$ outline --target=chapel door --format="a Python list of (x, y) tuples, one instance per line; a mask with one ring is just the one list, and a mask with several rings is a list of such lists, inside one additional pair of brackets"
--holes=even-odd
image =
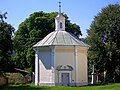
[(61, 76), (61, 81), (62, 85), (67, 86), (69, 85), (70, 77), (69, 78), (69, 73), (62, 73)]

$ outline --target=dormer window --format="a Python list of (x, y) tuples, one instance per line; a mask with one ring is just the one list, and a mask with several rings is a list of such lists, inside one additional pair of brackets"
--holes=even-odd
[(62, 22), (60, 22), (60, 27), (62, 30)]

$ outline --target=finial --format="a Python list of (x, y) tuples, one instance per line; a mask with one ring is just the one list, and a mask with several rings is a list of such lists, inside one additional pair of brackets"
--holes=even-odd
[(61, 13), (61, 2), (59, 0), (59, 13)]

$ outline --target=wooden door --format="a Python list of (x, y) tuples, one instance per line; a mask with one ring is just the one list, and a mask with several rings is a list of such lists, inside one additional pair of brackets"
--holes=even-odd
[(63, 86), (68, 86), (70, 82), (70, 80), (69, 73), (62, 73), (61, 76), (61, 82)]

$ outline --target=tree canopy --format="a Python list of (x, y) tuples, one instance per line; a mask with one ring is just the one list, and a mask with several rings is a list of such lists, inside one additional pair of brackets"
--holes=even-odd
[(14, 28), (9, 24), (3, 21), (0, 21), (0, 71), (9, 71), (11, 66), (12, 66), (11, 55), (12, 55), (13, 47), (12, 39), (12, 35), (14, 31)]
[[(57, 14), (56, 12), (48, 13), (46, 13), (42, 11), (40, 12), (36, 12), (30, 15), (25, 21), (20, 24), (18, 29), (16, 33), (15, 32), (14, 43), (14, 49), (16, 54), (14, 58), (14, 62), (16, 63), (17, 67), (22, 68), (30, 68), (31, 66), (34, 67), (34, 52), (32, 46), (45, 37), (46, 35), (55, 30), (55, 18)], [(74, 24), (71, 23), (66, 14), (64, 15), (66, 19), (66, 31), (70, 32), (77, 36), (78, 38), (81, 34), (82, 36), (80, 29), (80, 27), (78, 25)]]
[(88, 35), (87, 40), (90, 46), (91, 46), (89, 50), (89, 62), (90, 62), (95, 65), (95, 68), (96, 72), (100, 73), (104, 71), (106, 71), (105, 83), (106, 82), (119, 82), (120, 80), (120, 48), (120, 6), (119, 4), (115, 4), (113, 5), (111, 4), (101, 10), (101, 12), (96, 16), (95, 16), (94, 20), (91, 25), (89, 29), (88, 30)]

